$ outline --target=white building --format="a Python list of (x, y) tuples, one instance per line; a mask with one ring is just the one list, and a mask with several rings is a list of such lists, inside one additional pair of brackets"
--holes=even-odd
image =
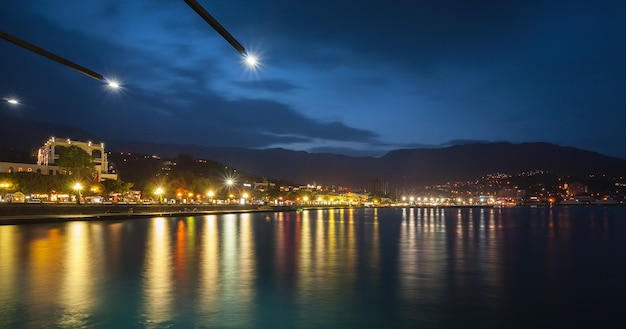
[(71, 146), (77, 146), (91, 155), (95, 167), (94, 174), (94, 180), (102, 181), (106, 179), (112, 179), (117, 180), (117, 174), (111, 174), (104, 146), (104, 143), (97, 143), (77, 141), (69, 139), (58, 139), (52, 137), (42, 145), (38, 150), (37, 159), (37, 164), (4, 162), (0, 162), (0, 172), (4, 173), (23, 172), (35, 172), (47, 175), (53, 175), (66, 173), (63, 169), (56, 166), (56, 162), (59, 158), (59, 155), (64, 148)]

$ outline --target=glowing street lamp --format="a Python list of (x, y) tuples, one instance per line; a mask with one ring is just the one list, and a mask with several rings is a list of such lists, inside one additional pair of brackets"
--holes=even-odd
[[(97, 80), (107, 82), (111, 86), (111, 82), (107, 81), (101, 74), (66, 59), (28, 42), (10, 34), (0, 30), (0, 38), (1, 38), (14, 44), (31, 51), (49, 59), (57, 62), (65, 66), (75, 70), (79, 72)], [(118, 86), (114, 88), (119, 87), (119, 84), (114, 83)]]
[(245, 56), (246, 55), (246, 51), (244, 47), (213, 17), (195, 0), (185, 0), (186, 3), (202, 18), (217, 32), (241, 54)]
[(210, 189), (207, 193), (208, 199), (209, 197), (209, 202), (212, 203), (212, 200), (214, 196), (214, 192), (211, 190)]
[(116, 89), (120, 88), (120, 84), (116, 81), (111, 80), (107, 80), (107, 84), (110, 88), (115, 89)]
[(235, 183), (233, 179), (232, 178), (228, 178), (225, 180), (225, 184), (229, 192), (232, 190), (233, 186)]
[(81, 192), (82, 188), (83, 188), (82, 184), (78, 183), (75, 183), (73, 187), (74, 191), (76, 192), (77, 198), (77, 204), (80, 204)]
[(256, 56), (249, 54), (245, 54), (247, 55), (244, 55), (243, 59), (245, 63), (248, 67), (253, 68), (257, 67), (259, 64), (258, 58)]
[(13, 98), (2, 98), (3, 100), (12, 105), (19, 105), (20, 103), (17, 99)]
[(249, 67), (253, 68), (258, 65), (258, 59), (254, 56), (248, 53), (241, 43), (234, 38), (213, 16), (209, 14), (207, 10), (202, 7), (196, 0), (185, 0), (186, 3), (203, 19), (217, 32), (232, 46), (243, 56), (243, 60)]
[(0, 184), (0, 201), (5, 201), (4, 198), (5, 198), (5, 194), (9, 188), (13, 184), (11, 184), (7, 182), (3, 182), (1, 183)]
[(164, 192), (164, 190), (160, 187), (159, 187), (155, 190), (155, 194), (157, 195), (159, 202), (160, 205), (162, 202), (162, 196)]

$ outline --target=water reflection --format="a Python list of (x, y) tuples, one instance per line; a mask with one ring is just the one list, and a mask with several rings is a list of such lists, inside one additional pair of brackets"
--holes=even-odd
[(210, 324), (212, 320), (222, 311), (219, 301), (220, 271), (219, 244), (219, 235), (217, 223), (218, 219), (216, 215), (209, 215), (204, 218), (204, 230), (201, 236), (202, 245), (200, 259), (199, 293), (197, 306), (200, 322)]
[(173, 301), (172, 282), (172, 255), (170, 251), (171, 243), (168, 222), (167, 218), (156, 218), (151, 220), (148, 230), (148, 237), (146, 247), (146, 257), (143, 278), (144, 285), (143, 294), (144, 295), (143, 302), (146, 321), (145, 322), (148, 327), (157, 327), (173, 318), (172, 306)]
[(94, 290), (94, 286), (98, 278), (93, 276), (99, 268), (98, 263), (99, 255), (92, 255), (93, 249), (90, 242), (95, 240), (89, 238), (89, 225), (85, 222), (70, 222), (67, 228), (67, 242), (65, 245), (64, 252), (66, 256), (64, 264), (63, 275), (61, 283), (60, 301), (63, 309), (58, 322), (58, 327), (68, 328), (87, 327), (91, 313), (96, 306), (97, 296)]
[[(520, 319), (537, 319), (547, 315), (540, 311), (549, 304), (552, 314), (563, 314), (565, 308), (585, 300), (601, 301), (600, 297), (617, 289), (626, 270), (616, 259), (624, 259), (625, 239), (624, 208), (575, 210), (566, 208), (464, 209), (409, 208), (405, 209), (358, 209), (308, 210), (297, 213), (252, 214), (244, 213), (190, 217), (139, 219), (121, 222), (78, 222), (0, 227), (0, 327), (15, 328), (46, 327), (145, 327), (248, 328), (252, 327), (293, 328), (457, 327), (463, 325), (478, 327), (497, 327), (519, 321), (521, 326), (534, 327), (532, 323)], [(600, 302), (603, 312), (611, 309), (609, 304)]]
[(18, 256), (21, 254), (18, 242), (20, 236), (16, 226), (0, 226), (0, 291), (2, 295), (0, 297), (0, 328), (11, 328), (14, 321), (11, 316), (16, 310), (17, 305), (14, 301), (18, 299), (18, 279), (19, 263)]

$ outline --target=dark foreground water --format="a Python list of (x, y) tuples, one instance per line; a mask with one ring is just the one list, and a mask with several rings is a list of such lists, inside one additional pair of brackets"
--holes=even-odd
[(396, 209), (316, 210), (299, 213), (209, 215), (192, 217), (139, 219), (123, 221), (78, 222), (0, 226), (0, 328), (440, 328), (487, 328), (624, 327), (626, 316), (626, 207), (548, 207), (544, 208), (477, 209)]

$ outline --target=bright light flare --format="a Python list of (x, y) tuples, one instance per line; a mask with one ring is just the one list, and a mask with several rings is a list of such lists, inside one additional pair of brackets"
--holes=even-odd
[(8, 103), (13, 105), (17, 105), (20, 104), (19, 100), (18, 100), (14, 98), (3, 98), (3, 100), (4, 100)]
[(257, 60), (256, 56), (247, 54), (247, 55), (244, 56), (244, 62), (245, 62), (247, 66), (254, 68), (255, 67), (259, 64), (258, 59)]
[(117, 89), (121, 86), (120, 85), (118, 82), (114, 81), (106, 81), (108, 82), (108, 86), (113, 89)]

